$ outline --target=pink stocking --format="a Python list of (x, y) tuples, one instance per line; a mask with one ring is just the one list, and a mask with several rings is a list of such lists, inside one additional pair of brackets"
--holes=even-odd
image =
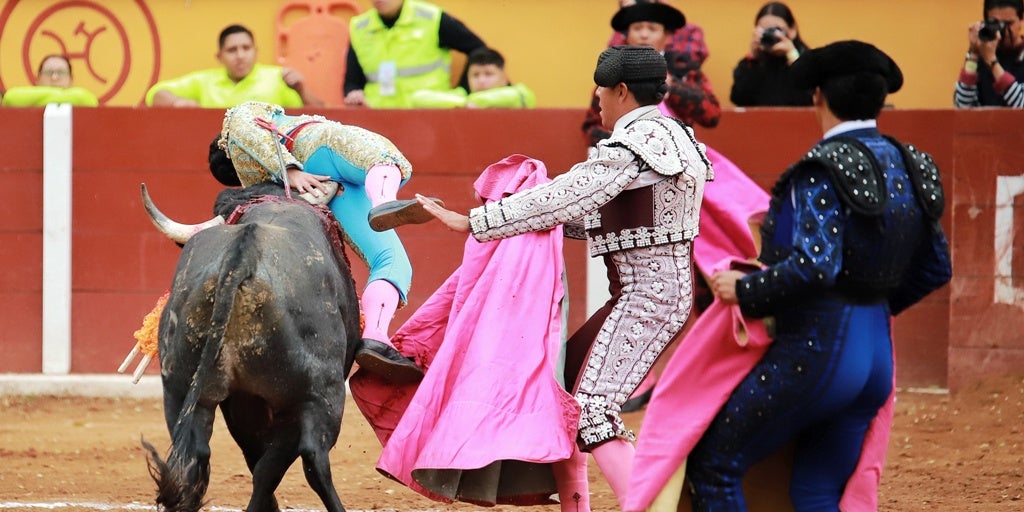
[(393, 165), (387, 165), (379, 164), (373, 166), (367, 171), (367, 175), (365, 183), (365, 188), (367, 195), (371, 201), (371, 205), (375, 207), (383, 203), (396, 200), (396, 195), (401, 183), (402, 176), (399, 168)]
[(624, 507), (635, 451), (634, 446), (628, 441), (621, 439), (614, 439), (594, 448), (591, 452), (601, 471), (609, 483), (619, 502), (620, 508)]
[(390, 282), (383, 280), (374, 280), (367, 284), (361, 299), (361, 306), (365, 323), (362, 337), (383, 342), (390, 345), (388, 330), (399, 301), (399, 292)]
[(552, 464), (558, 491), (561, 512), (590, 512), (589, 487), (587, 468), (587, 454), (579, 451), (578, 447), (574, 447), (573, 452), (569, 459)]

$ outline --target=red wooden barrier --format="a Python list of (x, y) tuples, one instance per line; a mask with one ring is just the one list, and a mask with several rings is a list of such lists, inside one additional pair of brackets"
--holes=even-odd
[(0, 155), (0, 175), (3, 185), (0, 189), (0, 284), (0, 361), (0, 372), (40, 372), (42, 356), (42, 194), (42, 109), (5, 109), (3, 111), (3, 131)]
[[(172, 219), (195, 223), (210, 216), (212, 201), (220, 187), (206, 169), (206, 147), (219, 130), (222, 113), (217, 110), (103, 108), (74, 110), (72, 357), (73, 373), (112, 372), (133, 343), (132, 334), (159, 295), (168, 287), (179, 249), (153, 230), (140, 204), (139, 183), (146, 182), (155, 201)], [(997, 193), (1024, 179), (1015, 151), (1023, 144), (1024, 112), (1004, 110), (954, 111), (886, 111), (880, 120), (883, 130), (931, 152), (942, 170), (947, 193), (946, 226), (954, 252), (954, 282), (895, 321), (900, 385), (957, 387), (980, 375), (1005, 372), (1024, 367), (1021, 302), (997, 303), (996, 232), (1009, 232), (1009, 250), (1021, 251), (1018, 234), (1024, 221), (997, 221)], [(443, 197), (453, 208), (466, 211), (474, 204), (470, 185), (484, 166), (517, 152), (543, 160), (554, 175), (585, 157), (579, 110), (485, 111), (380, 111), (337, 109), (323, 112), (327, 117), (377, 131), (392, 139), (415, 165), (414, 178), (399, 195), (408, 198), (415, 191)], [(5, 183), (0, 192), (0, 351), (0, 372), (39, 372), (41, 367), (41, 227), (42, 109), (3, 109), (0, 137), (4, 142), (0, 167)], [(820, 137), (812, 111), (799, 109), (725, 111), (719, 128), (698, 131), (698, 137), (736, 162), (767, 189), (782, 170)], [(432, 223), (400, 229), (416, 270), (408, 309), (401, 311), (395, 327), (455, 268), (463, 237)], [(570, 242), (566, 247), (572, 297), (571, 329), (584, 320), (584, 245)], [(1024, 295), (1024, 265), (1019, 254), (1012, 258), (1012, 273), (1000, 280), (1012, 290), (1015, 276)], [(356, 262), (356, 282), (365, 278), (365, 270)]]

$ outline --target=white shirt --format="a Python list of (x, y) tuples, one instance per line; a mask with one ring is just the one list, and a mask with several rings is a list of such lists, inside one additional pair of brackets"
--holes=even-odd
[(874, 119), (868, 119), (864, 120), (858, 120), (844, 121), (827, 131), (824, 135), (824, 139), (826, 139), (851, 131), (870, 128), (877, 129), (877, 121)]

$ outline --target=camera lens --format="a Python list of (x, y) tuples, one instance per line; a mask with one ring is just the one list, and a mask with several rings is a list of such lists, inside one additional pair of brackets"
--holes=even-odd
[(978, 36), (979, 40), (989, 42), (987, 41), (992, 41), (998, 38), (1000, 33), (1004, 31), (1006, 27), (1006, 24), (998, 19), (990, 18), (985, 21), (978, 32)]
[(781, 40), (780, 34), (782, 33), (781, 29), (774, 27), (765, 30), (762, 34), (761, 41), (761, 45), (767, 47), (773, 46)]

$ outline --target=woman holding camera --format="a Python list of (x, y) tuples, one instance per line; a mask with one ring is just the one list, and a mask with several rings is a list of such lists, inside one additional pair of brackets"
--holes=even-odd
[(730, 96), (733, 105), (744, 107), (771, 106), (812, 106), (812, 91), (795, 87), (789, 78), (789, 68), (808, 48), (799, 35), (796, 21), (789, 7), (780, 2), (768, 2), (756, 14), (749, 54), (740, 61), (734, 70), (734, 80)]

